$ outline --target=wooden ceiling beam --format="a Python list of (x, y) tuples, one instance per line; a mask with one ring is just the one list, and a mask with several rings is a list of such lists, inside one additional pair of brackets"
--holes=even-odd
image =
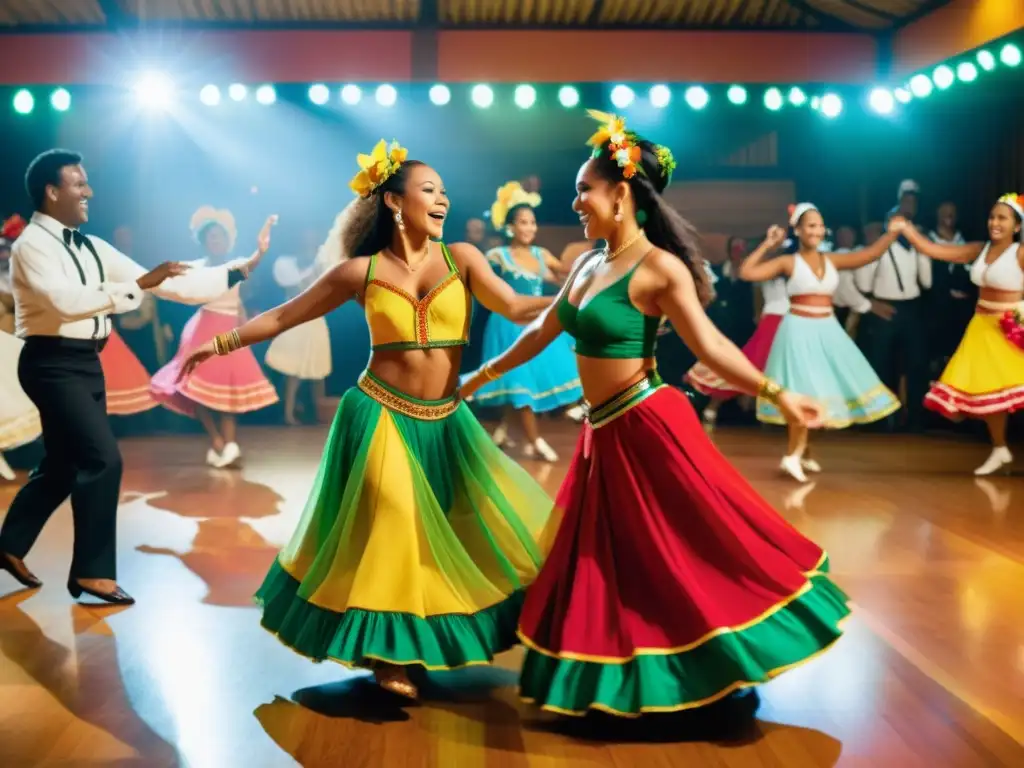
[(841, 0), (842, 4), (849, 7), (874, 16), (880, 18), (885, 19), (891, 23), (895, 23), (900, 20), (900, 16), (856, 0)]

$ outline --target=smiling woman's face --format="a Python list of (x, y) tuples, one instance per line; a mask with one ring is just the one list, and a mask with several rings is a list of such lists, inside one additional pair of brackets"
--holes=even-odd
[(399, 196), (389, 192), (390, 202), (386, 200), (390, 208), (401, 212), (403, 225), (410, 234), (423, 233), (436, 240), (441, 238), (450, 203), (439, 174), (430, 165), (418, 164), (410, 168), (405, 184), (404, 193)]
[(588, 159), (581, 167), (577, 175), (576, 186), (577, 195), (571, 207), (579, 216), (586, 237), (591, 240), (606, 239), (615, 228), (614, 218), (616, 186), (602, 177), (595, 171), (595, 159)]

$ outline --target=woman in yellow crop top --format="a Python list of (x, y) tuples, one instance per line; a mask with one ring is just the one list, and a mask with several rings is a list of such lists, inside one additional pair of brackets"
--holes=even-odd
[(531, 325), (508, 351), (486, 364), (463, 384), (463, 395), (534, 356), (563, 330), (574, 336), (581, 381), (591, 407), (549, 526), (555, 535), (542, 571), (526, 595), (518, 632), (527, 649), (520, 681), (521, 697), (557, 714), (583, 714), (592, 709), (627, 717), (703, 706), (765, 681), (828, 648), (840, 635), (839, 623), (849, 614), (846, 596), (827, 578), (827, 555), (779, 516), (716, 450), (684, 393), (663, 385), (653, 369), (654, 341), (663, 314), (702, 361), (742, 391), (770, 398), (792, 421), (816, 425), (822, 408), (804, 397), (782, 392), (711, 324), (701, 305), (709, 290), (691, 226), (661, 198), (675, 164), (669, 151), (627, 131), (621, 118), (592, 112), (603, 124), (590, 141), (593, 153), (578, 173), (575, 206), (589, 239), (605, 239), (609, 249), (582, 256), (552, 309)]
[(503, 454), (469, 410), (455, 396), (462, 351), (469, 334), (471, 295), (493, 312), (519, 322), (531, 320), (552, 300), (518, 295), (494, 273), (480, 251), (464, 242), (447, 247), (439, 242), (450, 203), (438, 173), (422, 162), (407, 160), (404, 148), (381, 141), (370, 155), (359, 155), (361, 170), (351, 184), (358, 197), (340, 214), (326, 246), (341, 250), (336, 265), (298, 297), (259, 316), (192, 354), (185, 375), (206, 359), (269, 339), (354, 299), (364, 306), (373, 348), (367, 371), (343, 397), (329, 434), (318, 475), (295, 533), (272, 567), (256, 597), (263, 606), (262, 625), (297, 652), (316, 661), (330, 659), (349, 666), (373, 668), (379, 684), (402, 697), (418, 696), (406, 668), (445, 669), (484, 663), (516, 643), (515, 628), (525, 586), (533, 581), (542, 562), (537, 539), (550, 513), (551, 500), (523, 469)]

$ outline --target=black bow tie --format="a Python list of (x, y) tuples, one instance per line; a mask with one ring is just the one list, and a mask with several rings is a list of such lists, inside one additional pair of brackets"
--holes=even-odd
[(86, 237), (78, 231), (65, 228), (63, 231), (63, 238), (65, 245), (71, 246), (70, 245), (73, 239), (75, 247), (80, 249)]

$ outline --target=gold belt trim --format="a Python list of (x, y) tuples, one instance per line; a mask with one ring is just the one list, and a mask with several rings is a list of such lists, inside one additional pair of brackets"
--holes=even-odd
[(435, 421), (445, 419), (458, 409), (460, 402), (455, 398), (439, 402), (426, 402), (402, 396), (373, 379), (369, 374), (363, 373), (356, 384), (360, 390), (386, 408), (406, 416), (420, 420), (429, 421)]
[(660, 376), (656, 374), (640, 380), (597, 408), (590, 410), (588, 420), (594, 429), (602, 427), (617, 419), (637, 406), (664, 386)]

